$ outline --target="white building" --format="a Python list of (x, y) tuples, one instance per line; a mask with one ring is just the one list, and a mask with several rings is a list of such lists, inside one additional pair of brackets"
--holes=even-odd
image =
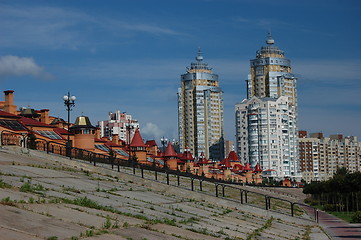
[(245, 163), (248, 162), (254, 167), (259, 162), (265, 177), (271, 177), (279, 179), (286, 177), (294, 178), (299, 180), (301, 177), (299, 168), (298, 151), (298, 128), (297, 99), (297, 80), (292, 73), (291, 68), (290, 61), (284, 57), (284, 52), (274, 45), (274, 41), (270, 35), (266, 42), (267, 46), (262, 47), (260, 51), (257, 51), (256, 58), (250, 61), (251, 69), (246, 81), (247, 89), (247, 99), (236, 105), (236, 150), (238, 155)]
[(219, 86), (218, 77), (207, 64), (202, 62), (203, 58), (198, 50), (197, 62), (193, 63), (187, 69), (186, 73), (181, 75), (181, 86), (178, 90), (178, 119), (179, 137), (180, 149), (182, 153), (186, 148), (189, 148), (194, 157), (199, 157), (203, 152), (207, 159), (218, 160), (223, 160), (224, 156), (224, 144), (223, 121), (223, 94), (222, 90)]
[(128, 114), (125, 112), (120, 112), (119, 110), (115, 112), (109, 112), (108, 116), (108, 120), (103, 121), (99, 121), (98, 124), (100, 128), (100, 136), (103, 137), (107, 137), (111, 140), (113, 135), (118, 135), (118, 138), (128, 144), (134, 135), (136, 129), (139, 128), (139, 124), (137, 120), (132, 118), (132, 115)]

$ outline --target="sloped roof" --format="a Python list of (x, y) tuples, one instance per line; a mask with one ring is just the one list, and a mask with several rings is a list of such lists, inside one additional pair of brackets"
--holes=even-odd
[(130, 144), (131, 147), (146, 147), (146, 145), (144, 143), (139, 130), (138, 127), (135, 132), (134, 136)]
[(200, 157), (197, 163), (198, 164), (208, 164), (209, 162), (204, 155), (204, 153), (202, 152)]
[(228, 155), (228, 156), (229, 161), (237, 161), (238, 163), (239, 159), (236, 153), (234, 152), (236, 151), (231, 151)]
[(21, 118), (21, 117), (7, 112), (0, 110), (0, 117), (16, 118), (19, 119), (17, 118)]
[(260, 169), (260, 165), (258, 162), (255, 167), (254, 172), (262, 172), (261, 167)]
[(244, 170), (247, 171), (249, 171), (253, 169), (251, 168), (249, 163), (246, 163), (245, 166)]
[(25, 117), (21, 117), (19, 120), (21, 123), (27, 126), (37, 126), (41, 127), (56, 128), (56, 126), (54, 126), (44, 123), (41, 122), (30, 118)]
[(174, 149), (170, 141), (169, 143), (168, 141), (168, 145), (166, 149), (165, 154), (164, 156), (167, 157), (177, 157), (177, 154)]
[(191, 152), (187, 149), (182, 153), (184, 154), (181, 154), (180, 159), (183, 161), (193, 160), (192, 161), (194, 160), (194, 157), (193, 157)]
[(148, 146), (157, 146), (157, 144), (155, 140), (147, 140), (145, 144)]
[(221, 167), (230, 168), (231, 166), (229, 158), (227, 158), (223, 159), (220, 163), (220, 165)]

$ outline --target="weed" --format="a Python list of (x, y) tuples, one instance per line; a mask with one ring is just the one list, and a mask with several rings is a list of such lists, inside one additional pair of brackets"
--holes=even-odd
[(47, 240), (58, 240), (58, 237), (56, 236), (50, 236), (52, 237), (48, 237)]
[(11, 188), (11, 185), (10, 185), (6, 183), (1, 179), (0, 180), (0, 188)]
[(128, 222), (124, 222), (123, 225), (124, 228), (126, 228), (130, 225), (129, 224)]
[(105, 229), (109, 229), (110, 228), (112, 224), (111, 223), (110, 216), (108, 215), (107, 214), (105, 223), (103, 223), (103, 228)]

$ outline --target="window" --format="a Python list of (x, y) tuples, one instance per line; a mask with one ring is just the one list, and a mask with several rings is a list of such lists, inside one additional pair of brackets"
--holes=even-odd
[(56, 133), (54, 131), (50, 131), (42, 130), (43, 131), (37, 130), (39, 131), (34, 131), (37, 133), (45, 137), (47, 137), (51, 139), (62, 139), (62, 137), (61, 137)]

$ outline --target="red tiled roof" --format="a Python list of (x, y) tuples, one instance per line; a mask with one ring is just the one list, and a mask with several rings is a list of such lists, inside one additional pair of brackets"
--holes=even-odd
[(168, 141), (168, 145), (166, 149), (165, 154), (164, 156), (167, 157), (177, 157), (177, 154), (174, 149), (170, 141), (169, 143)]
[(246, 163), (245, 166), (244, 170), (247, 171), (249, 171), (253, 169), (251, 168), (249, 163)]
[(193, 161), (194, 159), (194, 158), (189, 150), (185, 150), (179, 157), (182, 161), (189, 161), (189, 160)]
[(223, 167), (230, 168), (231, 167), (230, 160), (227, 158), (226, 158), (220, 162), (220, 166)]
[(255, 167), (254, 172), (262, 172), (261, 167), (260, 169), (260, 165), (258, 162)]
[(200, 157), (197, 163), (198, 164), (208, 164), (209, 162), (204, 155), (204, 153), (202, 152)]
[(145, 144), (148, 146), (157, 146), (157, 144), (155, 140), (147, 140)]
[(143, 141), (142, 137), (141, 137), (139, 129), (137, 128), (135, 132), (134, 136), (130, 144), (131, 147), (146, 147), (146, 146)]
[(20, 118), (20, 116), (15, 115), (4, 111), (0, 110), (0, 117), (5, 117), (16, 118)]
[(236, 153), (234, 152), (236, 151), (231, 151), (228, 156), (228, 159), (231, 161), (239, 161), (239, 159)]
[(19, 120), (20, 122), (26, 126), (37, 126), (42, 127), (55, 128), (57, 127), (47, 124), (43, 123), (33, 119), (25, 117), (21, 117)]

